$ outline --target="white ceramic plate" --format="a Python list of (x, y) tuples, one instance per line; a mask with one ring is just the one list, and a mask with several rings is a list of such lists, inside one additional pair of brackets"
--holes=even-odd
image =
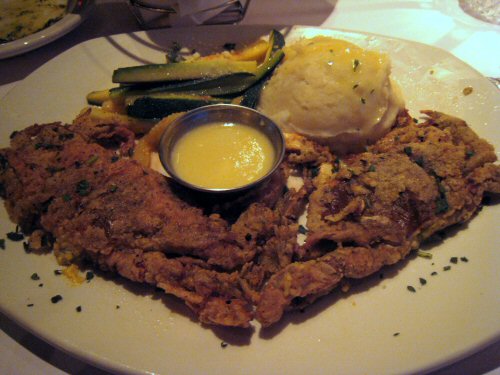
[(19, 39), (6, 43), (0, 44), (0, 59), (11, 57), (25, 53), (45, 45), (61, 37), (76, 28), (88, 15), (94, 5), (94, 0), (70, 0), (68, 8), (69, 12), (61, 19), (50, 26), (40, 31)]
[[(115, 372), (173, 374), (202, 373), (206, 374), (421, 373), (440, 367), (476, 351), (500, 338), (500, 263), (498, 221), (500, 217), (500, 205), (485, 207), (469, 224), (452, 230), (443, 242), (425, 248), (433, 254), (432, 260), (413, 256), (400, 264), (383, 270), (383, 279), (379, 272), (346, 294), (336, 292), (311, 306), (303, 313), (290, 313), (274, 327), (263, 331), (257, 326), (251, 331), (201, 326), (179, 300), (125, 281), (101, 277), (79, 286), (71, 286), (66, 279), (53, 273), (58, 267), (52, 255), (25, 254), (20, 243), (7, 242), (7, 248), (0, 252), (0, 309), (7, 315), (46, 341), (95, 365)], [(11, 132), (36, 122), (71, 121), (84, 105), (86, 92), (111, 86), (111, 73), (116, 67), (163, 60), (163, 49), (174, 41), (205, 52), (221, 47), (224, 43), (250, 41), (268, 32), (266, 27), (216, 26), (146, 32), (95, 39), (74, 47), (43, 66), (18, 85), (0, 102), (1, 144), (6, 147)], [(295, 26), (286, 33), (289, 42), (299, 37), (323, 34), (347, 39), (363, 46), (387, 51), (392, 56), (394, 77), (402, 87), (413, 115), (418, 116), (418, 109), (436, 109), (464, 118), (482, 136), (488, 138), (500, 151), (500, 130), (498, 126), (500, 95), (496, 88), (476, 71), (446, 52), (416, 43), (362, 34)], [(2, 210), (0, 222), (0, 238), (15, 228)], [(450, 264), (450, 257), (466, 257), (469, 261)], [(62, 301), (53, 305), (49, 299), (56, 294), (64, 296)], [(472, 94), (465, 96), (461, 90), (469, 86), (473, 88)], [(35, 271), (40, 277), (39, 282), (29, 278)], [(414, 294), (407, 290), (408, 284), (417, 288)], [(427, 285), (420, 285), (419, 278), (427, 279)], [(77, 305), (82, 305), (83, 312), (74, 311)], [(442, 271), (446, 265), (451, 265), (450, 271)]]

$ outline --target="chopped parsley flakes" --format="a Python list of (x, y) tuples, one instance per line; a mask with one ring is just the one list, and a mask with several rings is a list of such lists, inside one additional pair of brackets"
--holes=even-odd
[(81, 196), (85, 196), (89, 195), (90, 191), (90, 183), (86, 180), (82, 180), (78, 182), (76, 188), (76, 193), (80, 195)]
[(55, 304), (61, 301), (64, 298), (60, 295), (56, 295), (52, 297), (51, 298), (51, 302)]

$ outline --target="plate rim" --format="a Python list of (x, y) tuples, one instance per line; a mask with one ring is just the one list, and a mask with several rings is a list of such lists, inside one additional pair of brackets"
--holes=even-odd
[[(73, 344), (67, 345), (65, 342), (66, 347), (59, 345), (57, 341), (41, 336), (31, 327), (13, 316), (0, 305), (0, 310), (6, 314), (11, 319), (29, 331), (63, 351), (94, 365), (107, 370), (118, 370), (127, 373), (138, 373), (123, 364), (111, 363), (107, 365), (101, 361), (104, 357), (95, 358), (88, 356), (86, 352), (75, 350), (67, 347), (78, 348)], [(500, 331), (485, 340), (481, 345), (465, 350), (463, 354), (458, 357), (454, 356), (441, 360), (429, 365), (427, 368), (422, 370), (426, 372), (436, 370), (466, 357), (481, 350), (500, 339)], [(447, 53), (455, 59), (466, 65), (470, 69), (474, 70), (476, 74), (486, 80), (487, 78), (471, 66), (458, 58), (448, 51), (422, 43), (407, 40), (399, 38), (389, 37), (382, 35), (351, 30), (322, 27), (294, 25), (291, 27), (302, 27), (316, 29), (330, 30), (355, 34), (366, 36), (369, 35), (386, 39), (399, 40), (407, 42), (415, 43)], [(225, 25), (223, 26), (199, 26), (205, 28), (221, 27), (234, 28), (246, 27), (253, 28), (257, 27), (266, 28), (266, 25)], [(74, 46), (64, 53), (96, 39), (102, 39), (106, 37), (98, 37), (81, 43)], [(137, 31), (132, 33), (125, 33), (115, 34), (114, 36), (147, 33), (150, 31)], [(1, 105), (5, 98), (11, 94), (13, 90), (0, 100)], [(161, 30), (155, 30), (153, 31), (164, 32), (165, 28)], [(46, 64), (50, 63), (53, 60), (49, 60)], [(270, 24), (269, 27), (274, 27)], [(171, 29), (166, 29), (167, 32)], [(26, 78), (32, 75), (35, 71)], [(142, 373), (149, 373), (145, 371)]]
[(89, 16), (95, 5), (95, 0), (86, 0), (84, 5), (76, 11), (71, 11), (67, 13), (58, 21), (46, 28), (34, 33), (7, 43), (0, 44), (0, 60), (20, 55), (36, 49), (52, 42), (67, 34), (81, 24)]

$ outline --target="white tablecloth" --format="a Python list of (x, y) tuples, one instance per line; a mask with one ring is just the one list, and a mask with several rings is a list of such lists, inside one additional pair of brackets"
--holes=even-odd
[[(463, 13), (455, 0), (402, 0), (398, 1), (384, 0), (253, 0), (242, 24), (296, 24), (321, 26), (364, 31), (412, 40), (436, 46), (449, 51), (487, 76), (500, 78), (500, 27), (479, 21)], [(139, 30), (138, 25), (122, 0), (97, 0), (95, 9), (87, 21), (71, 33), (44, 47), (20, 56), (0, 61), (0, 98), (6, 95), (11, 88), (41, 65), (64, 51), (81, 42), (96, 37), (112, 34)], [(82, 362), (56, 349), (30, 334), (0, 313), (0, 374), (108, 374), (103, 371)], [(500, 342), (450, 366), (437, 371), (433, 375), (470, 374), (490, 374), (500, 375)]]

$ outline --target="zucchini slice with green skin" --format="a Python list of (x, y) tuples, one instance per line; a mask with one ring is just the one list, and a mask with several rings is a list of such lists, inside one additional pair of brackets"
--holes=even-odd
[[(269, 72), (273, 70), (277, 63), (272, 67), (272, 68), (263, 74), (257, 82), (250, 87), (243, 93), (243, 97), (240, 104), (244, 106), (252, 108), (256, 108), (260, 97), (261, 92), (265, 84), (270, 77)], [(281, 33), (273, 29), (270, 34), (269, 39), (269, 46), (266, 55), (265, 61), (269, 61), (279, 52), (284, 53), (280, 50), (285, 46), (285, 39)], [(279, 59), (283, 58), (283, 54)]]
[(217, 96), (232, 94), (241, 90), (242, 81), (255, 76), (253, 74), (245, 73), (236, 73), (211, 79), (201, 79), (156, 86), (151, 86), (144, 88), (138, 85), (124, 86), (111, 89), (110, 94), (111, 98), (115, 98), (142, 95), (149, 95), (157, 93), (186, 93), (204, 96), (210, 95)]
[(114, 88), (110, 90), (110, 96), (114, 99), (122, 97), (142, 95), (150, 95), (156, 93), (172, 93), (179, 92), (199, 95), (204, 96), (221, 96), (241, 93), (253, 85), (273, 70), (276, 65), (280, 62), (284, 55), (283, 50), (278, 50), (272, 55), (270, 59), (260, 65), (254, 74), (242, 73), (237, 73), (211, 79), (202, 79), (175, 83), (142, 89), (137, 85)]
[(127, 106), (127, 114), (133, 117), (147, 119), (159, 119), (167, 116), (173, 113), (191, 110), (192, 109), (212, 104), (225, 103), (230, 103), (231, 99), (208, 97), (210, 96), (204, 96), (184, 94), (170, 94), (164, 93), (156, 95), (144, 96), (133, 98), (126, 98), (130, 102)]
[(86, 100), (87, 98), (87, 103), (91, 105), (96, 105), (100, 106), (101, 105), (107, 100), (111, 99), (111, 95), (110, 90), (101, 90), (99, 91), (93, 91), (88, 94), (87, 93)]
[(134, 83), (157, 82), (164, 82), (188, 80), (207, 78), (215, 78), (234, 73), (248, 73), (253, 74), (257, 69), (257, 61), (251, 61), (213, 60), (202, 60), (197, 61), (161, 64), (152, 64), (130, 67), (116, 69), (113, 73), (112, 81), (115, 83)]
[[(285, 43), (283, 34), (273, 29), (270, 34), (266, 55), (264, 62), (257, 66), (255, 61), (211, 60), (204, 60), (188, 62), (139, 66), (116, 69), (112, 81), (121, 83), (119, 87), (88, 93), (87, 98), (88, 104), (101, 105), (106, 101), (111, 100), (125, 104), (129, 115), (141, 118), (154, 119), (163, 117), (171, 113), (192, 109), (203, 105), (230, 102), (232, 97), (243, 95), (242, 104), (254, 108), (258, 102), (261, 90), (265, 83), (266, 79), (284, 57), (283, 47)], [(245, 64), (248, 68), (248, 63), (252, 64), (251, 71), (240, 71)], [(176, 70), (176, 75), (169, 76), (165, 72), (169, 69)], [(191, 73), (197, 78), (191, 79), (186, 79)], [(156, 81), (155, 75), (162, 76), (161, 81)], [(239, 71), (231, 71), (234, 67), (238, 67)], [(216, 73), (220, 75), (211, 76)]]

